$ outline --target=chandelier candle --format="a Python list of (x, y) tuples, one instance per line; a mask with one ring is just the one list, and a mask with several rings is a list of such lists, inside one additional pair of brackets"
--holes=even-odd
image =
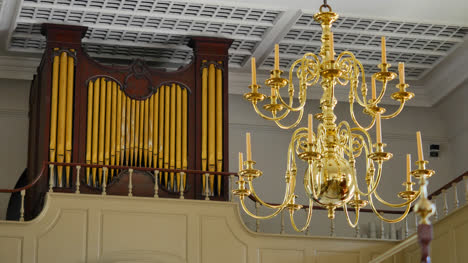
[(275, 70), (279, 70), (279, 45), (277, 44), (275, 44), (275, 55), (274, 68)]
[(311, 144), (312, 142), (312, 133), (313, 123), (312, 114), (309, 114), (308, 117), (308, 143)]
[(371, 78), (371, 86), (372, 94), (372, 98), (375, 102), (376, 98), (376, 89), (375, 82), (375, 78), (373, 75)]
[[(312, 209), (308, 210), (305, 226), (301, 228), (295, 225), (294, 213), (303, 207), (294, 201), (301, 193), (297, 191), (296, 186), (303, 185), (310, 207), (316, 204), (328, 210), (328, 218), (333, 219), (337, 208), (343, 208), (349, 225), (357, 227), (360, 209), (368, 205), (382, 221), (393, 223), (399, 222), (407, 216), (413, 204), (419, 197), (424, 184), (419, 184), (420, 189), (413, 191), (411, 179), (408, 174), (419, 180), (425, 180), (435, 173), (431, 170), (426, 170), (423, 165), (428, 162), (422, 160), (422, 150), (418, 150), (419, 154), (418, 169), (410, 172), (411, 167), (407, 165), (405, 188), (396, 194), (404, 201), (399, 203), (390, 203), (381, 198), (378, 191), (384, 164), (392, 158), (393, 154), (384, 150), (386, 146), (382, 141), (381, 121), (394, 118), (400, 114), (408, 100), (414, 97), (414, 93), (406, 91), (408, 84), (397, 84), (398, 91), (391, 94), (391, 98), (400, 104), (396, 111), (386, 114), (387, 109), (379, 105), (387, 90), (390, 81), (395, 80), (398, 76), (387, 62), (385, 38), (382, 36), (382, 62), (378, 67), (380, 71), (371, 75), (371, 92), (366, 83), (366, 76), (362, 64), (351, 51), (344, 51), (335, 56), (333, 36), (331, 26), (339, 18), (329, 5), (323, 4), (313, 18), (321, 25), (322, 31), (320, 53), (314, 54), (309, 52), (290, 64), (288, 78), (282, 78), (283, 71), (279, 69), (279, 47), (275, 44), (275, 62), (269, 78), (264, 82), (271, 90), (271, 100), (266, 100), (267, 96), (258, 91), (258, 87), (245, 94), (244, 98), (250, 102), (258, 115), (267, 120), (274, 121), (282, 130), (296, 128), (292, 133), (291, 140), (286, 151), (286, 169), (284, 178), (286, 186), (282, 204), (272, 205), (263, 201), (255, 191), (254, 181), (264, 173), (256, 167), (251, 155), (250, 134), (246, 133), (247, 159), (240, 168), (238, 188), (233, 191), (239, 198), (241, 207), (250, 216), (257, 219), (267, 219), (275, 217), (285, 210), (289, 213), (292, 227), (297, 231), (305, 231), (310, 224)], [(312, 114), (308, 114), (308, 123), (304, 127), (296, 127), (301, 123), (309, 89), (315, 89), (319, 85), (323, 93), (318, 106), (310, 107), (321, 111), (315, 115), (319, 123), (314, 134), (312, 119)], [(348, 99), (352, 124), (344, 120), (338, 121), (334, 111), (338, 101), (335, 95), (337, 89), (350, 89)], [(249, 211), (244, 200), (250, 194), (265, 207), (271, 209), (271, 214), (259, 216)], [(392, 208), (403, 208), (402, 215), (396, 218), (386, 218), (376, 210), (376, 202)], [(298, 175), (298, 158), (306, 168), (304, 175)], [(356, 166), (357, 157), (364, 161), (365, 167), (359, 172)], [(289, 100), (282, 98), (280, 89), (287, 86)], [(355, 219), (351, 219), (347, 212), (349, 207), (355, 208)], [(362, 108), (364, 117), (358, 120), (356, 107)], [(404, 69), (399, 65), (400, 82), (404, 82)], [(281, 121), (292, 112), (297, 118), (287, 118), (288, 124)], [(376, 130), (375, 140), (370, 131), (375, 126)], [(365, 186), (358, 185), (362, 181)], [(368, 99), (372, 93), (372, 100)], [(378, 95), (376, 89), (380, 91)]]
[(424, 160), (423, 153), (422, 141), (421, 136), (421, 132), (419, 131), (417, 131), (417, 139), (418, 155), (418, 161), (422, 161)]
[(251, 161), (252, 160), (251, 157), (251, 140), (250, 133), (246, 133), (246, 155), (247, 161)]
[(405, 78), (404, 63), (402, 62), (400, 62), (398, 66), (399, 74), (399, 79), (400, 83), (398, 84), (404, 84), (405, 82)]
[(384, 36), (382, 36), (381, 39), (381, 52), (382, 52), (381, 56), (382, 62), (383, 64), (387, 63), (386, 50), (386, 41)]
[(243, 170), (243, 153), (241, 152), (239, 152), (239, 171)]
[(255, 57), (252, 57), (251, 60), (251, 64), (252, 80), (252, 85), (256, 85), (257, 84), (256, 81), (256, 64)]
[(409, 154), (407, 154), (407, 165), (406, 170), (407, 178), (407, 182), (411, 182), (411, 155)]

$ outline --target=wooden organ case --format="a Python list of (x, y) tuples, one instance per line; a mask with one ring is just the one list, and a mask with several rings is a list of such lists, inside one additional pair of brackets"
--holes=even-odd
[[(49, 166), (46, 162), (95, 164), (108, 166), (186, 169), (221, 172), (228, 171), (228, 49), (232, 41), (227, 39), (192, 37), (189, 46), (193, 49), (193, 61), (188, 65), (174, 72), (168, 72), (151, 69), (141, 60), (134, 60), (130, 66), (104, 66), (89, 57), (82, 47), (81, 41), (86, 32), (87, 27), (44, 24), (41, 31), (46, 37), (46, 47), (38, 72), (33, 81), (30, 96), (30, 120), (28, 170), (28, 181), (32, 181), (44, 167), (48, 175), (53, 177), (53, 191), (74, 192), (77, 171), (71, 166)], [(173, 197), (182, 184), (186, 198), (200, 199), (207, 183), (213, 200), (227, 200), (228, 181), (217, 175), (204, 176), (171, 172), (161, 172), (159, 177), (159, 196)], [(107, 186), (107, 194), (127, 195), (128, 169), (111, 169), (107, 172), (98, 167), (81, 168), (79, 189), (81, 193), (99, 193), (104, 181)], [(31, 218), (38, 214), (44, 194), (49, 190), (49, 176), (43, 176), (35, 187), (31, 189), (26, 202), (26, 216)], [(154, 196), (154, 178), (150, 172), (134, 170), (132, 179), (134, 196)]]

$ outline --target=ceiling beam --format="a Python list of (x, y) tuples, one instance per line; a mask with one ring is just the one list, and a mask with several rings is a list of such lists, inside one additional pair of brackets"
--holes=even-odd
[[(302, 14), (300, 10), (290, 10), (285, 12), (284, 12), (275, 24), (264, 37), (262, 41), (257, 45), (252, 55), (252, 56), (256, 58), (257, 65), (262, 65), (265, 60), (266, 60), (273, 50), (275, 44), (280, 42), (297, 20)], [(248, 60), (245, 60), (241, 66), (244, 67)]]
[(466, 41), (462, 44), (428, 73), (423, 84), (426, 88), (431, 100), (431, 106), (437, 103), (447, 95), (457, 88), (461, 86), (464, 82), (468, 80), (468, 76), (466, 67), (468, 59), (468, 41)]

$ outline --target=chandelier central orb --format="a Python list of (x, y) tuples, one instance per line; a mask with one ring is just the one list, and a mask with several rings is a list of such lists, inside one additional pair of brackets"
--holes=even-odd
[[(382, 174), (383, 164), (392, 158), (392, 154), (383, 150), (386, 144), (382, 142), (381, 129), (381, 120), (395, 118), (402, 110), (406, 102), (415, 96), (405, 90), (410, 86), (405, 83), (404, 64), (399, 62), (399, 82), (396, 86), (398, 90), (391, 95), (392, 99), (398, 101), (400, 105), (395, 112), (385, 115), (386, 109), (379, 105), (386, 92), (387, 84), (398, 76), (389, 70), (391, 65), (387, 63), (384, 37), (382, 37), (382, 61), (378, 66), (380, 71), (371, 76), (371, 95), (369, 99), (364, 69), (360, 61), (349, 50), (336, 55), (334, 49), (333, 34), (331, 30), (332, 23), (338, 19), (338, 14), (333, 12), (330, 6), (323, 4), (314, 18), (322, 26), (321, 48), (319, 54), (307, 53), (291, 64), (288, 80), (282, 77), (283, 72), (279, 67), (279, 47), (275, 45), (275, 66), (265, 84), (271, 88), (270, 97), (260, 92), (261, 87), (256, 82), (255, 58), (252, 58), (252, 83), (249, 87), (251, 92), (244, 94), (244, 98), (251, 102), (257, 114), (264, 118), (275, 122), (280, 128), (289, 129), (296, 127), (302, 119), (307, 96), (307, 89), (320, 82), (323, 94), (320, 100), (320, 112), (314, 116), (320, 122), (315, 132), (312, 123), (312, 115), (308, 114), (308, 127), (297, 128), (293, 133), (287, 152), (287, 165), (285, 175), (285, 191), (283, 203), (275, 205), (262, 201), (255, 191), (253, 181), (264, 173), (254, 167), (255, 163), (252, 159), (250, 133), (247, 133), (247, 160), (243, 162), (243, 154), (239, 152), (239, 162), (238, 187), (232, 192), (239, 197), (241, 205), (246, 213), (257, 219), (266, 219), (274, 217), (284, 210), (288, 209), (293, 228), (297, 231), (304, 231), (310, 223), (314, 202), (326, 208), (330, 219), (335, 218), (335, 210), (342, 207), (349, 223), (353, 228), (357, 225), (361, 208), (369, 205), (380, 219), (392, 223), (399, 222), (407, 216), (412, 203), (419, 199), (415, 207), (416, 212), (420, 214), (423, 222), (426, 222), (435, 209), (427, 199), (427, 179), (434, 174), (433, 170), (425, 169), (428, 162), (423, 159), (421, 134), (417, 131), (418, 153), (417, 169), (411, 170), (410, 156), (407, 154), (407, 172), (403, 190), (396, 195), (404, 201), (395, 205), (386, 201), (378, 195), (377, 190)], [(298, 196), (295, 191), (297, 178), (296, 158), (306, 163), (307, 168), (303, 178), (305, 192), (309, 198), (309, 210), (305, 226), (299, 229), (294, 222), (294, 213), (303, 207), (295, 202)], [(338, 102), (334, 94), (337, 87), (349, 89), (350, 113), (354, 128), (347, 121), (336, 122), (337, 118), (333, 111)], [(260, 216), (252, 213), (245, 207), (244, 198), (250, 195), (260, 204), (273, 210), (270, 215)], [(386, 206), (405, 209), (403, 215), (394, 219), (385, 218), (375, 207), (374, 198)], [(355, 118), (354, 109), (355, 102), (359, 105), (368, 119), (368, 123), (363, 125)], [(365, 172), (357, 174), (355, 162), (357, 158), (365, 158)], [(297, 119), (288, 125), (280, 122), (293, 112), (297, 113)], [(351, 220), (348, 214), (348, 205), (356, 210), (356, 220)], [(288, 101), (283, 100), (280, 90), (287, 86)], [(412, 177), (419, 180), (419, 190), (413, 190)], [(368, 131), (376, 126), (375, 144)], [(360, 188), (358, 184), (359, 175), (366, 183), (365, 188)], [(297, 77), (298, 91), (296, 96), (293, 77)], [(377, 93), (376, 82), (381, 86)], [(300, 105), (293, 105), (297, 101)]]

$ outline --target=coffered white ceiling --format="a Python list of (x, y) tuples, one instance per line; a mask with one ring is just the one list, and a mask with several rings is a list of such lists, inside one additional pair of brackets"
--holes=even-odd
[[(230, 67), (237, 77), (250, 69), (249, 62), (252, 55), (257, 58), (259, 68), (265, 72), (273, 67), (273, 44), (280, 43), (281, 68), (287, 69), (293, 61), (306, 52), (318, 53), (320, 47), (321, 27), (312, 19), (321, 2), (296, 0), (284, 1), (275, 0), (241, 1), (236, 2), (199, 0), (188, 1), (126, 0), (25, 0), (21, 1), (3, 0), (10, 12), (1, 11), (0, 23), (9, 27), (1, 33), (4, 40), (3, 47), (5, 54), (17, 54), (34, 57), (42, 53), (46, 41), (40, 33), (40, 26), (43, 22), (89, 26), (89, 30), (83, 42), (91, 56), (108, 62), (117, 60), (121, 62), (135, 58), (141, 57), (160, 67), (175, 68), (190, 62), (192, 53), (187, 44), (190, 36), (198, 35), (226, 37), (234, 40), (230, 52)], [(460, 9), (467, 8), (463, 1), (446, 1), (452, 12), (442, 12), (436, 0), (416, 1), (426, 4), (420, 6), (421, 12), (415, 9), (414, 3), (398, 0), (381, 2), (360, 0), (352, 1), (337, 0), (328, 2), (336, 12), (343, 14), (333, 26), (336, 52), (351, 50), (365, 66), (367, 74), (375, 72), (380, 61), (380, 36), (385, 35), (387, 39), (387, 55), (389, 62), (395, 65), (400, 61), (406, 62), (407, 78), (423, 85), (427, 79), (437, 71), (437, 65), (457, 49), (463, 49), (468, 33), (468, 20)], [(426, 17), (429, 13), (438, 11), (439, 15), (430, 17)], [(408, 17), (401, 17), (412, 10)], [(434, 103), (434, 99), (430, 99), (430, 104)]]

